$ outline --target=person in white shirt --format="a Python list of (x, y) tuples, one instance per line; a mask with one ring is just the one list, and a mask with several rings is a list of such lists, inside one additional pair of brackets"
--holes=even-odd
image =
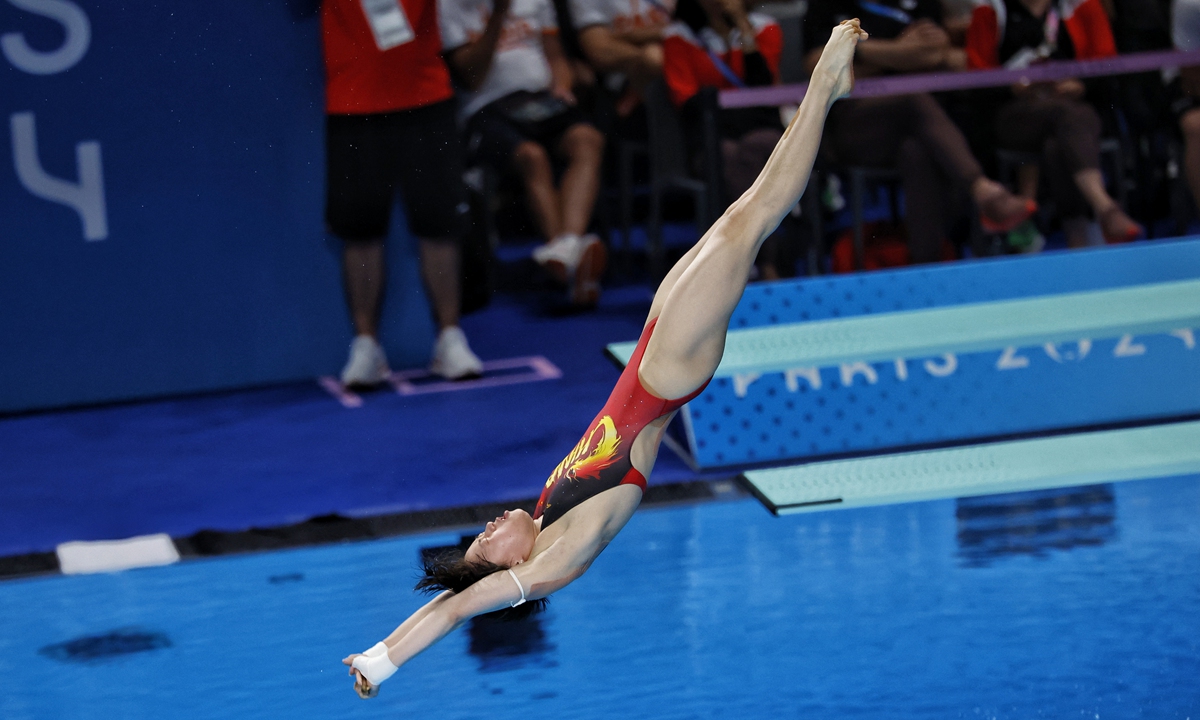
[[(597, 236), (586, 233), (598, 192), (605, 137), (578, 112), (572, 89), (572, 72), (559, 38), (552, 0), (439, 0), (443, 42), (448, 61), (466, 90), (461, 99), (460, 121), (465, 125), (470, 156), (500, 171), (515, 169), (523, 179), (530, 209), (546, 243), (534, 251), (534, 259), (568, 286), (569, 299), (576, 305), (589, 306), (597, 303), (607, 250)], [(555, 182), (555, 162), (564, 164), (560, 183)]]
[(663, 75), (663, 40), (665, 28), (671, 23), (676, 0), (569, 0), (574, 25), (578, 30), (580, 46), (589, 63), (598, 71), (624, 77), (628, 81), (626, 91), (619, 100), (616, 108), (618, 115), (624, 117), (631, 113), (640, 101), (642, 91), (652, 81)]

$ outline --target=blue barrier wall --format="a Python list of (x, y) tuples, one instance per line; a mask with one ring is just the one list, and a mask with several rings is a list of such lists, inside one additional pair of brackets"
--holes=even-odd
[[(1175, 333), (1082, 339), (1072, 343), (876, 363), (858, 363), (714, 380), (703, 394), (687, 406), (683, 414), (693, 458), (700, 467), (740, 466), (830, 455), (1200, 413), (1200, 329), (1181, 328)], [(732, 329), (1126, 286), (1200, 277), (1200, 240), (1142, 243), (1126, 247), (942, 265), (750, 286), (733, 314)]]
[[(307, 378), (340, 369), (351, 334), (341, 295), (336, 244), (323, 233), (323, 73), (315, 3), (180, 0), (161, 3), (114, 3), (95, 0), (0, 0), (0, 297), (0, 412), (218, 389)], [(433, 331), (401, 213), (396, 216), (390, 250), (391, 277), (382, 336), (394, 366), (425, 362)]]

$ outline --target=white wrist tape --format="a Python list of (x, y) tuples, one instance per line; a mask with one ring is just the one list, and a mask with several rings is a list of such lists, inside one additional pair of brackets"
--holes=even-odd
[(361, 655), (355, 658), (352, 664), (353, 668), (357, 669), (370, 684), (377, 686), (390, 677), (399, 669), (392, 663), (389, 656), (385, 653), (375, 657), (369, 657), (365, 655)]
[(386, 654), (388, 650), (387, 645), (381, 641), (363, 653), (362, 654), (371, 658)]

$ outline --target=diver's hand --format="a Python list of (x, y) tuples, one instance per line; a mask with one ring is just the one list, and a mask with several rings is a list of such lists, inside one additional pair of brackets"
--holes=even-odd
[(352, 667), (353, 660), (363, 654), (357, 653), (344, 658), (342, 662), (344, 665), (351, 666), (348, 673), (355, 679), (354, 686), (355, 692), (363, 699), (369, 699), (374, 697), (378, 694), (379, 686), (371, 685), (356, 668)]
[(848, 95), (853, 88), (854, 82), (853, 63), (855, 48), (859, 41), (866, 39), (869, 35), (861, 28), (858, 18), (844, 21), (834, 28), (829, 39), (813, 72), (812, 79), (814, 83), (820, 81), (832, 83), (831, 101)]

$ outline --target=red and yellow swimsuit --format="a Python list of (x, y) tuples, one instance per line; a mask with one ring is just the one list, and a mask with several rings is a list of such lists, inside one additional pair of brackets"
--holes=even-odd
[(672, 400), (656, 397), (644, 388), (638, 379), (638, 369), (656, 323), (656, 318), (647, 324), (631, 357), (608, 400), (575, 447), (553, 471), (546, 483), (534, 513), (533, 518), (543, 517), (543, 530), (573, 507), (605, 490), (624, 484), (633, 484), (645, 491), (646, 479), (632, 464), (630, 454), (634, 442), (642, 430), (655, 420), (671, 413), (701, 393), (707, 382), (688, 396)]

